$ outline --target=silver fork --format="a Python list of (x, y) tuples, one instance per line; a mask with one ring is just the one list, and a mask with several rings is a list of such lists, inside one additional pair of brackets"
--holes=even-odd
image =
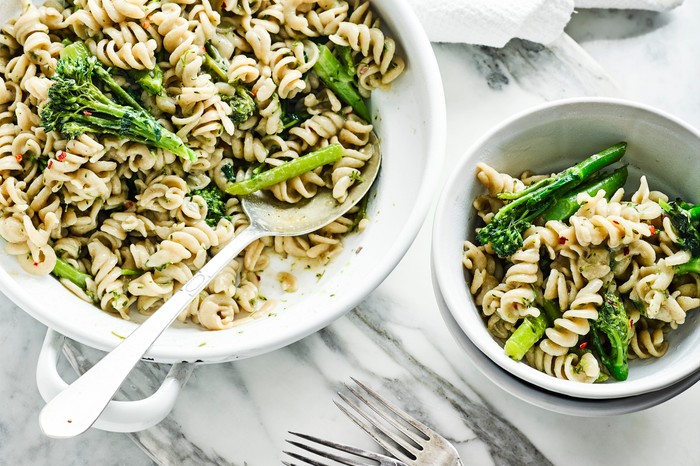
[[(290, 435), (296, 436), (309, 442), (327, 447), (323, 449), (293, 440), (285, 440), (289, 443), (299, 448), (324, 458), (330, 459), (342, 465), (351, 466), (407, 466), (405, 463), (390, 457), (342, 444), (322, 439), (305, 434), (289, 432)], [(323, 463), (319, 461), (295, 452), (284, 451), (285, 454), (295, 459), (314, 466), (331, 466), (327, 463)], [(333, 451), (346, 453), (374, 461), (372, 463), (362, 462), (356, 459), (336, 453)], [(283, 464), (287, 466), (297, 466), (294, 464), (283, 461)]]
[(355, 400), (342, 393), (337, 393), (344, 402), (334, 401), (339, 408), (389, 453), (411, 466), (463, 466), (457, 451), (453, 445), (443, 437), (389, 402), (360, 382), (353, 378), (352, 379), (358, 387), (345, 384), (349, 391), (354, 395)]

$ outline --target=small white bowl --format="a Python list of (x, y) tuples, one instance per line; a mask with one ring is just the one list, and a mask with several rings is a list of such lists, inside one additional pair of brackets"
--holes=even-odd
[(434, 222), (432, 246), (432, 266), (435, 284), (456, 322), (472, 343), (496, 364), (516, 377), (547, 390), (572, 397), (591, 399), (604, 399), (635, 396), (669, 387), (700, 370), (700, 310), (689, 311), (685, 323), (665, 336), (670, 347), (663, 358), (631, 361), (628, 380), (595, 384), (585, 384), (555, 378), (507, 357), (499, 344), (488, 332), (466, 284), (466, 274), (461, 262), (462, 244), (465, 239), (474, 240), (474, 231), (478, 218), (471, 204), (474, 198), (485, 191), (474, 175), (477, 162), (485, 162), (502, 172), (517, 175), (527, 169), (540, 173), (547, 173), (565, 168), (598, 151), (620, 141), (627, 141), (629, 145), (623, 161), (628, 164), (630, 173), (626, 187), (627, 194), (637, 189), (641, 174), (646, 175), (651, 188), (692, 201), (700, 201), (700, 183), (692, 181), (700, 172), (700, 133), (676, 118), (646, 106), (614, 99), (584, 98), (554, 102), (522, 113), (504, 122), (474, 144), (464, 155), (448, 180), (437, 206)]

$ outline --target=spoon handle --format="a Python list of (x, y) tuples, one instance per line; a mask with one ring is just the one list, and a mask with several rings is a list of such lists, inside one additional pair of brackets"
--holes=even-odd
[(62, 392), (52, 399), (42, 410), (39, 417), (40, 426), (45, 435), (54, 438), (71, 438), (84, 432), (95, 422), (133, 368), (159, 336), (219, 272), (249, 244), (265, 234), (260, 230), (251, 225), (237, 236), (216, 255), (161, 307), (113, 350)]

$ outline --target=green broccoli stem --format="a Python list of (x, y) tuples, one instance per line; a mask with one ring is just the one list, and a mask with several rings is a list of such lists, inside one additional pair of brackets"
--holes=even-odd
[[(93, 71), (105, 86), (115, 97), (115, 99), (123, 104), (128, 105), (140, 110), (145, 111), (138, 102), (121, 87), (107, 70), (100, 66), (94, 66)], [(75, 60), (77, 62), (81, 62), (88, 59), (92, 56), (86, 45), (80, 41), (76, 41), (65, 47), (61, 51), (59, 55), (61, 59)]]
[[(73, 116), (73, 122), (81, 126), (85, 131), (106, 133), (127, 137), (132, 141), (158, 147), (169, 151), (180, 157), (193, 161), (197, 161), (197, 154), (182, 142), (179, 137), (150, 118), (139, 118), (140, 114), (129, 108), (112, 103), (108, 105), (94, 101), (84, 108), (91, 108), (89, 115), (79, 114)], [(115, 119), (100, 118), (100, 113), (113, 116)]]
[(352, 107), (356, 114), (366, 121), (371, 121), (371, 115), (364, 100), (360, 94), (354, 82), (354, 77), (333, 54), (327, 46), (322, 44), (318, 45), (319, 53), (319, 57), (313, 68), (316, 73), (319, 77), (338, 97), (341, 100)]
[(605, 198), (609, 200), (614, 193), (625, 184), (628, 174), (627, 166), (623, 166), (606, 176), (601, 176), (595, 177), (588, 182), (581, 185), (572, 192), (561, 198), (541, 215), (545, 221), (554, 220), (558, 220), (562, 221), (566, 220), (579, 210), (581, 204), (577, 200), (578, 195), (584, 192), (591, 196), (595, 196), (602, 189), (605, 194)]
[(91, 276), (80, 271), (62, 259), (57, 258), (56, 263), (52, 271), (52, 274), (57, 277), (67, 279), (82, 289), (87, 291), (87, 280), (92, 278)]
[(700, 274), (700, 256), (696, 257), (693, 257), (689, 262), (675, 266), (674, 269), (675, 275), (682, 275), (692, 273)]
[(245, 180), (228, 184), (225, 191), (232, 195), (247, 195), (260, 190), (266, 188), (311, 171), (321, 166), (337, 162), (342, 157), (344, 150), (340, 144), (332, 144), (316, 151), (305, 155), (268, 170), (255, 175)]
[(561, 317), (561, 311), (556, 302), (545, 300), (542, 305), (538, 316), (534, 317), (530, 316), (526, 317), (506, 341), (504, 346), (505, 354), (516, 361), (520, 361), (525, 355), (543, 336), (547, 328), (551, 327), (555, 319)]
[(138, 276), (142, 275), (145, 271), (134, 269), (122, 268), (121, 271), (121, 275), (124, 276)]
[(150, 94), (156, 96), (160, 96), (164, 94), (163, 74), (162, 70), (157, 63), (152, 70), (129, 70), (128, 73), (141, 88), (145, 90)]

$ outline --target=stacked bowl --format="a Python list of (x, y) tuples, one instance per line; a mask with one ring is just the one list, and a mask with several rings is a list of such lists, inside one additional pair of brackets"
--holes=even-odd
[(581, 416), (602, 416), (638, 411), (661, 403), (684, 391), (700, 379), (700, 315), (699, 309), (688, 310), (684, 324), (663, 336), (669, 346), (664, 357), (630, 360), (629, 378), (621, 382), (611, 379), (601, 383), (586, 384), (553, 377), (506, 356), (503, 347), (491, 336), (469, 289), (470, 274), (462, 264), (462, 251), (464, 240), (476, 243), (474, 230), (483, 224), (472, 205), (473, 199), (486, 191), (475, 177), (477, 163), (483, 162), (500, 172), (516, 176), (528, 169), (537, 173), (552, 173), (573, 165), (584, 158), (620, 141), (628, 141), (628, 147), (624, 159), (629, 172), (625, 193), (634, 192), (639, 185), (641, 174), (647, 177), (650, 188), (662, 191), (672, 198), (678, 196), (691, 202), (700, 200), (700, 185), (692, 181), (697, 173), (700, 154), (700, 133), (676, 118), (649, 107), (614, 99), (586, 99), (560, 101), (533, 109), (509, 119), (484, 136), (463, 155), (446, 184), (437, 207), (434, 223), (432, 249), (432, 277), (437, 300), (447, 326), (473, 362), (489, 379), (514, 396), (552, 411)]

